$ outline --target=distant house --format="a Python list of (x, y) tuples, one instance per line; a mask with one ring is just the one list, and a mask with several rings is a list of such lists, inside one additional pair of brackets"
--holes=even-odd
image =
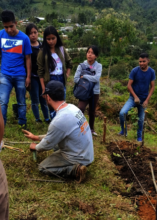
[(44, 21), (46, 19), (43, 17), (35, 17), (35, 18), (37, 22)]
[(22, 25), (26, 25), (30, 23), (28, 20), (22, 20), (18, 22)]
[(92, 28), (94, 26), (92, 25), (84, 25), (84, 28)]
[(80, 24), (76, 23), (75, 26), (80, 28), (82, 26)]
[(78, 51), (82, 51), (80, 50), (86, 51), (87, 49), (87, 47), (82, 47), (78, 48), (67, 48), (65, 49), (69, 52)]
[(65, 19), (67, 23), (71, 23), (71, 19)]
[(73, 30), (73, 26), (67, 26), (65, 27), (61, 27), (60, 30), (61, 31), (65, 32), (66, 31), (72, 32)]

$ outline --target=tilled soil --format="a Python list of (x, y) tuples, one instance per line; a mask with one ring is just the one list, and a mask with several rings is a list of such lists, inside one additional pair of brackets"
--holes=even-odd
[[(112, 142), (107, 146), (107, 148), (111, 155), (111, 157), (115, 164), (118, 170), (120, 175), (124, 180), (126, 183), (126, 192), (120, 193), (124, 196), (127, 196), (132, 198), (136, 198), (137, 203), (138, 207), (138, 212), (141, 218), (141, 219), (148, 220), (155, 220), (156, 215), (154, 210), (152, 206), (148, 200), (143, 193), (143, 192), (140, 186), (123, 157), (123, 155), (124, 155), (141, 184), (152, 202), (152, 203), (156, 209), (156, 202), (157, 200), (155, 188), (153, 183), (152, 178), (150, 167), (150, 162), (152, 162), (154, 173), (156, 179), (157, 181), (157, 162), (155, 158), (156, 156), (157, 158), (157, 153), (153, 152), (148, 148), (144, 147), (138, 147), (140, 146), (133, 143), (125, 141), (122, 141), (117, 143)], [(121, 153), (120, 151), (117, 146), (118, 145), (121, 150)]]

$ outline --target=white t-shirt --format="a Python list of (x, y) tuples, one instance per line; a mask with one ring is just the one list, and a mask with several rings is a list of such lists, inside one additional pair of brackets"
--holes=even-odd
[(58, 111), (55, 118), (52, 120), (49, 126), (47, 134), (41, 141), (40, 143), (36, 145), (36, 150), (39, 151), (47, 151), (53, 149), (58, 143), (58, 146), (60, 150), (63, 157), (68, 161), (73, 164), (77, 164), (77, 163), (85, 165), (87, 165), (93, 162), (94, 158), (94, 153), (92, 136), (90, 128), (88, 123), (85, 117), (81, 111), (80, 109), (79, 109), (75, 106), (71, 104), (67, 104), (69, 105)]
[(49, 73), (51, 74), (49, 75), (62, 75), (63, 73), (63, 65), (59, 57), (56, 53), (52, 53), (52, 56), (54, 60), (55, 60), (57, 65), (54, 71)]

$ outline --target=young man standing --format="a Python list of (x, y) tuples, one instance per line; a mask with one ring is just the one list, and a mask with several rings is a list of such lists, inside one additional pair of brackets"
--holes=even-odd
[[(139, 66), (135, 67), (131, 72), (129, 78), (128, 86), (127, 87), (130, 93), (130, 96), (128, 100), (123, 107), (120, 112), (120, 120), (121, 130), (119, 134), (120, 135), (124, 135), (124, 114), (127, 114), (129, 110), (133, 107), (137, 107), (138, 109), (138, 118), (139, 116), (138, 124), (137, 137), (137, 141), (142, 142), (142, 133), (144, 120), (145, 114), (145, 108), (147, 107), (149, 100), (153, 93), (155, 85), (155, 72), (152, 68), (148, 66), (149, 62), (148, 54), (144, 53), (142, 53), (139, 58)], [(149, 89), (150, 86), (150, 91)]]
[(45, 86), (45, 92), (41, 95), (44, 95), (50, 110), (53, 108), (56, 112), (56, 116), (51, 122), (49, 126), (48, 131), (41, 141), (41, 136), (34, 135), (28, 131), (24, 130), (23, 131), (26, 137), (27, 137), (34, 141), (40, 141), (40, 143), (38, 144), (33, 143), (29, 146), (31, 150), (35, 150), (38, 152), (43, 151), (47, 151), (53, 149), (55, 152), (39, 164), (39, 170), (44, 173), (50, 175), (54, 174), (66, 176), (71, 176), (77, 179), (80, 184), (85, 178), (86, 170), (86, 166), (92, 163), (94, 159), (93, 141), (91, 131), (88, 123), (85, 117), (81, 111), (75, 106), (71, 104), (67, 104), (64, 100), (64, 87), (61, 82), (52, 80)]
[[(18, 122), (22, 127), (26, 127), (26, 104), (25, 100), (26, 88), (30, 85), (31, 81), (31, 52), (32, 54), (31, 48), (30, 41), (27, 35), (17, 29), (17, 22), (15, 21), (15, 17), (12, 11), (4, 10), (1, 15), (4, 29), (0, 31), (0, 39), (1, 61), (0, 86), (0, 103), (5, 124), (7, 119), (7, 110), (9, 99), (10, 94), (13, 87), (15, 88), (17, 102), (18, 104)], [(26, 75), (25, 64), (26, 63), (27, 74)]]

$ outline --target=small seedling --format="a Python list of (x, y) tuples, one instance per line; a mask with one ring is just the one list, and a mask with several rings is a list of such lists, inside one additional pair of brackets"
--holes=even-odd
[(121, 157), (121, 155), (117, 153), (117, 154), (113, 152), (113, 155), (117, 157)]

